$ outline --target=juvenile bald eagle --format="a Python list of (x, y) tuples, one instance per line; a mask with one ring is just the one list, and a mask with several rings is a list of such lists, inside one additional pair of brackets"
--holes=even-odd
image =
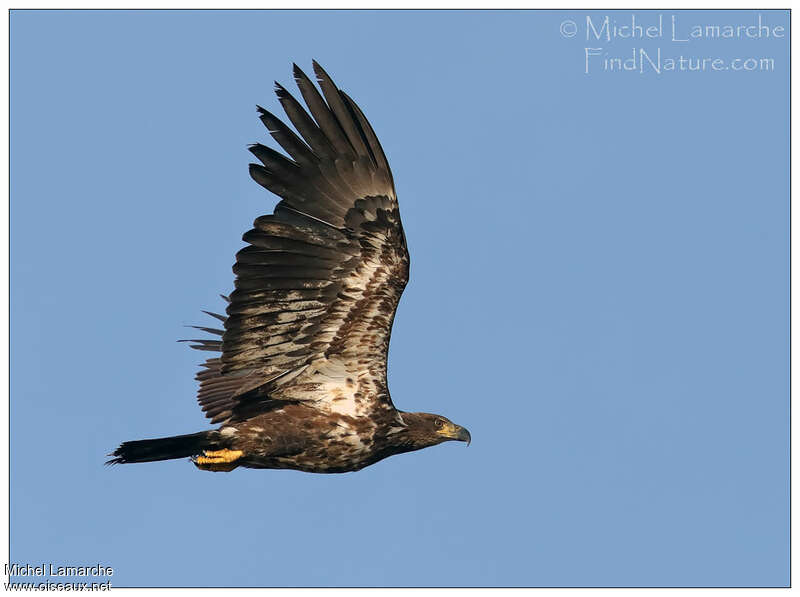
[(271, 113), (258, 106), (261, 120), (289, 157), (258, 143), (249, 148), (262, 164), (250, 164), (251, 178), (281, 198), (272, 215), (260, 216), (242, 239), (249, 244), (236, 254), (235, 284), (225, 316), (209, 313), (224, 323), (224, 330), (199, 328), (222, 339), (193, 340), (195, 348), (222, 353), (206, 361), (199, 375), (198, 404), (219, 429), (172, 437), (124, 442), (107, 463), (146, 462), (188, 457), (202, 470), (229, 471), (237, 467), (287, 469), (324, 473), (355, 471), (392, 455), (432, 446), (450, 440), (470, 442), (470, 432), (440, 415), (404, 412), (394, 408), (387, 386), (387, 354), (394, 315), (409, 274), (409, 258), (389, 164), (374, 131), (355, 102), (337, 87), (316, 61), (313, 65), (321, 92), (295, 64), (294, 77), (310, 113), (276, 81), (277, 98), (302, 139)]

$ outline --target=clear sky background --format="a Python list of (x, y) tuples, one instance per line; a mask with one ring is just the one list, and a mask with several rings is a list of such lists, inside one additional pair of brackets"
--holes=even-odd
[[(671, 15), (676, 15), (679, 39), (695, 24), (752, 25), (757, 12), (635, 12), (637, 21), (650, 27), (663, 15), (663, 38), (586, 40), (586, 12), (13, 12), (11, 14), (11, 554), (13, 562), (112, 565), (117, 586), (537, 585), (786, 585), (788, 581), (788, 208), (788, 13), (760, 11), (765, 24), (785, 26), (784, 38), (671, 41)], [(389, 382), (398, 408), (442, 413), (472, 431), (472, 446), (454, 443), (391, 458), (357, 473), (325, 476), (286, 471), (200, 472), (185, 460), (105, 468), (104, 459), (122, 441), (209, 429), (195, 401), (197, 365), (205, 355), (175, 341), (196, 334), (182, 325), (209, 323), (200, 309), (223, 310), (218, 294), (232, 291), (234, 256), (254, 218), (271, 210), (277, 200), (249, 178), (247, 143), (269, 141), (254, 105), (280, 112), (272, 90), (274, 78), (292, 88), (291, 62), (310, 72), (315, 57), (365, 111), (383, 143), (394, 173), (412, 260), (411, 281), (399, 306), (390, 349)], [(772, 72), (604, 72), (603, 57), (630, 58), (633, 47), (666, 57), (774, 58)], [(631, 24), (631, 12), (590, 12), (594, 20)], [(586, 46), (603, 51), (584, 71)]]

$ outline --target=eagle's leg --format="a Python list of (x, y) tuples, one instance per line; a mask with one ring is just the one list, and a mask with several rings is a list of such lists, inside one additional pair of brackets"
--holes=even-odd
[(199, 469), (222, 472), (228, 472), (236, 468), (238, 465), (237, 461), (243, 456), (244, 452), (240, 450), (230, 450), (226, 448), (221, 450), (204, 450), (204, 456), (197, 456), (192, 459), (194, 463)]

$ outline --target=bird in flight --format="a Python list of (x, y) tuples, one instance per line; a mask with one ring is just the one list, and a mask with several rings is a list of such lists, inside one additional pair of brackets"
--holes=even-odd
[(313, 66), (320, 89), (294, 64), (294, 77), (307, 109), (276, 81), (276, 95), (298, 135), (273, 114), (258, 106), (261, 121), (287, 155), (257, 143), (249, 149), (262, 164), (249, 164), (252, 179), (281, 198), (272, 214), (260, 216), (242, 239), (248, 244), (235, 255), (235, 289), (228, 298), (227, 315), (208, 314), (223, 322), (223, 329), (198, 328), (218, 338), (191, 341), (194, 348), (220, 353), (206, 361), (198, 375), (200, 408), (220, 428), (171, 437), (123, 442), (112, 454), (108, 464), (160, 461), (188, 457), (201, 470), (230, 471), (238, 467), (297, 470), (320, 473), (354, 472), (392, 455), (413, 451), (451, 440), (470, 442), (470, 432), (441, 415), (396, 410), (387, 388), (387, 355), (395, 311), (409, 276), (409, 257), (389, 163), (371, 125), (355, 103), (315, 61)]

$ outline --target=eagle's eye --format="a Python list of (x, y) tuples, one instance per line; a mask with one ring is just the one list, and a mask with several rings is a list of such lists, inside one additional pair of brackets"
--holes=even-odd
[(443, 422), (441, 419), (437, 418), (434, 420), (434, 424), (437, 428), (441, 428), (443, 426)]

